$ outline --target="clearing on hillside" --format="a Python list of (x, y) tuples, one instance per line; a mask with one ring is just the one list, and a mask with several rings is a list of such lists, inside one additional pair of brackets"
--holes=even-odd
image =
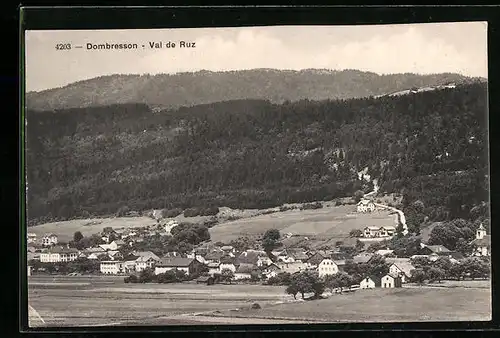
[(269, 229), (278, 229), (282, 234), (291, 233), (295, 235), (310, 236), (315, 236), (322, 235), (325, 239), (334, 238), (343, 238), (347, 236), (352, 229), (362, 229), (366, 226), (378, 226), (397, 225), (397, 217), (391, 214), (387, 211), (376, 211), (372, 213), (357, 213), (354, 205), (347, 206), (332, 206), (311, 210), (292, 210), (237, 220), (219, 224), (210, 229), (211, 240), (215, 242), (219, 241), (224, 242), (228, 242), (242, 236), (260, 235)]

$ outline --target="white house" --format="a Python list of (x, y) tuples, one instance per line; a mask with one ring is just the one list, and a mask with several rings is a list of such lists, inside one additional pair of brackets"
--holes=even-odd
[(100, 265), (100, 269), (101, 273), (106, 274), (121, 274), (125, 272), (125, 265), (123, 261), (101, 261)]
[(394, 250), (388, 249), (380, 249), (375, 252), (375, 255), (385, 256), (388, 255), (393, 254)]
[(236, 271), (236, 267), (233, 263), (227, 262), (220, 264), (219, 268), (221, 272), (226, 269), (228, 269), (232, 271), (234, 274)]
[(42, 243), (44, 246), (48, 246), (55, 245), (58, 243), (58, 239), (57, 235), (53, 234), (46, 234), (42, 239)]
[(40, 261), (43, 262), (57, 263), (58, 262), (67, 262), (76, 260), (78, 256), (78, 250), (72, 248), (68, 248), (54, 247), (40, 254)]
[(208, 273), (213, 276), (215, 274), (217, 274), (221, 273), (220, 264), (220, 262), (211, 262), (207, 264), (208, 269), (209, 269)]
[(364, 199), (360, 201), (359, 201), (357, 205), (357, 211), (360, 212), (372, 212), (375, 210), (375, 206), (373, 202), (369, 200)]
[(491, 236), (486, 234), (486, 230), (483, 225), (484, 224), (480, 224), (480, 225), (476, 232), (476, 237), (471, 243), (475, 249), (473, 253), (474, 256), (490, 256), (491, 254)]
[(396, 227), (392, 226), (382, 226), (381, 228), (380, 226), (378, 233), (378, 237), (393, 237), (396, 232)]
[(400, 262), (396, 263), (393, 263), (389, 268), (389, 274), (400, 276), (401, 278), (402, 283), (407, 283), (409, 279), (411, 276), (411, 271), (415, 269), (415, 267), (409, 262)]
[(148, 268), (153, 268), (157, 260), (156, 260), (152, 257), (144, 256), (140, 256), (134, 261), (135, 263), (135, 270), (138, 272), (142, 271)]
[(363, 237), (368, 238), (373, 238), (378, 236), (378, 232), (380, 228), (375, 226), (368, 226), (363, 229)]
[(31, 276), (32, 267), (28, 265), (27, 268), (27, 276)]
[(27, 243), (35, 243), (37, 238), (37, 235), (34, 233), (27, 233)]
[(318, 269), (319, 277), (323, 277), (327, 275), (333, 275), (337, 273), (338, 273), (339, 269), (337, 265), (333, 260), (329, 259), (323, 259), (318, 266), (317, 271)]
[(402, 286), (402, 281), (400, 276), (392, 274), (387, 274), (381, 278), (381, 287), (384, 288), (398, 288)]
[(379, 278), (375, 276), (366, 276), (360, 283), (360, 289), (367, 289), (379, 287), (381, 286), (381, 278)]

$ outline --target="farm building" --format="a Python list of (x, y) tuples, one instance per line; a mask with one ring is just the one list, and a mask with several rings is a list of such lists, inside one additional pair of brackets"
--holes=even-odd
[(201, 276), (196, 280), (197, 284), (200, 284), (213, 285), (215, 282), (214, 278), (210, 276)]
[(155, 264), (158, 260), (155, 260), (153, 257), (149, 256), (139, 256), (135, 261), (135, 270), (138, 272), (142, 271), (148, 268), (153, 268)]
[(287, 272), (291, 274), (302, 271), (306, 270), (308, 266), (307, 264), (300, 262), (287, 263), (281, 262), (277, 264), (277, 265), (281, 271), (282, 272)]
[(381, 287), (384, 288), (398, 288), (402, 287), (402, 280), (400, 276), (393, 274), (387, 274), (381, 278)]
[(380, 278), (376, 276), (366, 276), (360, 283), (360, 288), (362, 289), (366, 289), (380, 287), (381, 285), (381, 278)]
[(318, 266), (318, 269), (319, 277), (323, 277), (329, 275), (333, 275), (339, 272), (339, 268), (335, 262), (333, 260), (329, 259), (323, 259)]
[(364, 199), (360, 201), (359, 201), (357, 205), (357, 211), (360, 212), (372, 212), (375, 210), (375, 206), (373, 202), (369, 200)]
[(195, 259), (183, 258), (179, 258), (163, 258), (156, 264), (155, 269), (155, 274), (157, 275), (165, 272), (171, 270), (175, 270), (184, 271), (188, 275), (195, 273), (199, 271), (203, 265)]
[(257, 271), (256, 267), (254, 265), (250, 264), (240, 264), (237, 268), (234, 274), (234, 280), (250, 279), (252, 271)]
[(397, 263), (393, 263), (389, 268), (389, 273), (392, 274), (400, 276), (401, 278), (402, 283), (404, 283), (408, 282), (408, 281), (411, 276), (411, 271), (415, 269), (415, 267), (409, 262), (399, 262)]
[(380, 227), (372, 226), (368, 226), (363, 229), (363, 237), (368, 238), (385, 238), (394, 236), (396, 229), (394, 226), (384, 226)]

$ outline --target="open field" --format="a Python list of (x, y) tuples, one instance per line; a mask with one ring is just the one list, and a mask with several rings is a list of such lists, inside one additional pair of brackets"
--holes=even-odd
[[(46, 233), (55, 233), (58, 237), (59, 241), (67, 242), (73, 239), (73, 236), (76, 231), (80, 231), (85, 237), (100, 232), (106, 227), (111, 227), (116, 230), (122, 228), (135, 228), (151, 226), (157, 224), (156, 221), (148, 217), (114, 217), (112, 218), (80, 219), (67, 221), (47, 223), (34, 226), (28, 228), (28, 232), (36, 234), (39, 239)], [(209, 217), (184, 217), (182, 214), (174, 218), (180, 222), (195, 223), (202, 222)]]
[[(253, 285), (218, 285), (208, 286), (201, 284), (124, 284), (122, 277), (102, 276), (85, 277), (45, 276), (32, 276), (28, 281), (30, 327), (65, 326), (153, 325), (250, 324), (305, 323), (330, 322), (399, 322), (422, 321), (480, 321), (489, 320), (491, 316), (491, 293), (488, 281), (442, 282), (456, 287), (409, 286), (399, 289), (360, 290), (351, 294), (334, 295), (327, 299), (310, 301), (296, 301), (284, 292), (284, 287)], [(250, 309), (252, 303), (259, 303), (263, 309)]]
[(367, 226), (397, 225), (397, 217), (386, 211), (379, 211), (365, 214), (357, 213), (355, 205), (348, 205), (346, 206), (328, 206), (321, 209), (309, 210), (292, 210), (237, 220), (219, 224), (210, 229), (211, 239), (215, 242), (219, 241), (224, 242), (228, 242), (241, 236), (263, 234), (266, 230), (274, 228), (279, 230), (283, 233), (290, 232), (297, 235), (310, 236), (316, 236), (320, 235), (324, 240), (332, 239), (345, 238), (352, 229), (361, 229)]
[(314, 318), (324, 322), (402, 322), (435, 321), (486, 321), (491, 320), (491, 293), (489, 289), (477, 288), (472, 289), (460, 288), (443, 288), (422, 287), (418, 288), (383, 289), (361, 290), (351, 294), (334, 295), (327, 299), (301, 302), (297, 303), (274, 305), (257, 311), (253, 310), (242, 310), (237, 312), (225, 311), (218, 316), (277, 319), (294, 319), (298, 320)]
[[(227, 322), (227, 319), (219, 320), (196, 319), (194, 315), (201, 312), (247, 307), (257, 301), (261, 306), (282, 301), (290, 301), (290, 297), (285, 294), (283, 287), (252, 285), (218, 285), (208, 286), (201, 284), (125, 284), (122, 277), (96, 276), (98, 277), (33, 276), (28, 279), (28, 299), (30, 308), (30, 326), (84, 326), (107, 325), (156, 325), (201, 323), (206, 324)], [(265, 320), (250, 320), (245, 322), (260, 322)]]
[[(117, 217), (113, 218), (85, 219), (80, 219), (67, 221), (47, 223), (29, 227), (27, 231), (36, 234), (38, 239), (47, 233), (53, 233), (57, 235), (60, 242), (67, 242), (73, 239), (73, 236), (76, 231), (80, 231), (85, 236), (89, 236), (95, 233), (101, 232), (106, 227), (111, 227), (115, 229), (122, 228), (146, 227), (147, 226), (156, 224), (156, 221), (148, 217)], [(85, 225), (92, 222), (97, 224)]]

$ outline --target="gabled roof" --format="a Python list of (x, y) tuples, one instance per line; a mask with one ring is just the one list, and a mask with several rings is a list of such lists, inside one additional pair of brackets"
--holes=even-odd
[(256, 270), (256, 269), (255, 265), (251, 264), (240, 264), (237, 269), (236, 272), (237, 273), (251, 273), (251, 271)]
[(148, 256), (142, 256), (138, 257), (135, 261), (137, 263), (143, 262), (147, 262), (151, 260), (155, 261), (156, 260), (152, 257)]
[(394, 257), (396, 258), (385, 258), (386, 263), (391, 264), (405, 264), (410, 263), (410, 258), (398, 258)]
[(160, 259), (157, 255), (150, 251), (134, 251), (131, 253), (135, 256), (140, 257), (150, 257), (156, 260), (160, 260)]
[(402, 277), (400, 277), (396, 274), (393, 274), (389, 273), (385, 275), (381, 278), (388, 276), (389, 276), (394, 279), (398, 279)]
[(162, 258), (158, 264), (157, 263), (157, 267), (187, 267), (189, 266), (193, 263), (194, 259), (176, 257), (174, 258)]
[(415, 267), (409, 262), (400, 262), (396, 263), (393, 263), (393, 266), (394, 265), (400, 270), (408, 277), (412, 276), (411, 275), (411, 271), (415, 269)]
[(390, 254), (394, 252), (394, 250), (384, 249), (380, 249), (382, 250), (378, 250), (374, 253), (382, 256), (384, 256)]
[(491, 245), (491, 237), (490, 235), (486, 235), (481, 239), (476, 239), (471, 242), (471, 244), (472, 244), (479, 247), (490, 247)]
[(328, 257), (325, 257), (321, 254), (318, 252), (314, 254), (314, 255), (307, 259), (307, 263), (314, 265), (316, 265), (320, 264), (322, 260)]
[(223, 252), (213, 251), (211, 252), (209, 252), (204, 258), (208, 260), (217, 260), (223, 257), (224, 255), (224, 253)]
[(52, 253), (68, 254), (73, 253), (78, 253), (78, 250), (74, 248), (56, 247), (49, 249), (49, 252)]
[(210, 263), (209, 263), (206, 265), (210, 268), (218, 268), (220, 265), (220, 263), (216, 262), (212, 262)]
[(359, 205), (368, 205), (370, 203), (374, 203), (370, 200), (363, 199), (361, 200), (356, 204)]

